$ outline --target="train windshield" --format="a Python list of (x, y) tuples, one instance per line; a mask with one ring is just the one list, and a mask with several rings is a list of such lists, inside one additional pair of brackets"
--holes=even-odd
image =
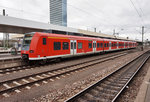
[(29, 50), (29, 48), (32, 38), (34, 34), (25, 34), (22, 47), (22, 50)]

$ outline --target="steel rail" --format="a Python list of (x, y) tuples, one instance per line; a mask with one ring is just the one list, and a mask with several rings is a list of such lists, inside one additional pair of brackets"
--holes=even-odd
[[(12, 67), (4, 68), (0, 68), (0, 74), (4, 74), (9, 72), (10, 73), (16, 71), (18, 71), (28, 69), (34, 68), (38, 67), (43, 66), (43, 67), (48, 65), (50, 64), (46, 64), (44, 65), (30, 65), (32, 66), (26, 65), (21, 65)], [(100, 60), (105, 58), (110, 57), (117, 56), (115, 55), (108, 55), (110, 56), (105, 56), (101, 58), (97, 58), (92, 60), (87, 61), (76, 64), (68, 66), (66, 67), (71, 67), (77, 65), (88, 63), (92, 61)], [(123, 52), (125, 53), (120, 53), (120, 55), (124, 55), (128, 53)], [(119, 54), (118, 53), (118, 55), (119, 55)], [(21, 68), (20, 69), (20, 67), (21, 67)]]
[[(58, 71), (58, 72), (63, 69), (67, 69), (66, 71), (58, 74), (43, 78), (44, 79), (38, 79), (38, 80), (23, 84), (12, 87), (7, 89), (1, 90), (0, 89), (0, 94), (3, 94), (11, 91), (15, 91), (14, 90), (22, 88), (26, 86), (30, 86), (36, 83), (38, 83), (46, 80), (51, 79), (58, 77), (62, 75), (66, 75), (68, 73), (74, 72), (80, 70), (81, 70), (90, 66), (92, 66), (96, 64), (100, 64), (99, 63), (107, 61), (112, 59), (117, 58), (123, 55), (124, 55), (126, 54), (122, 54), (120, 55), (114, 56), (110, 58), (102, 59), (96, 62), (94, 60), (93, 63), (88, 65), (83, 66), (79, 66), (79, 67), (76, 65), (82, 65), (80, 64), (82, 63), (79, 64), (72, 65), (65, 67), (64, 67), (57, 69), (53, 70), (40, 73), (38, 73), (22, 77), (16, 79), (8, 80), (1, 82), (0, 81), (0, 85), (12, 83), (14, 81), (18, 81), (23, 79), (27, 79), (31, 77), (34, 77), (38, 75), (44, 75), (42, 74), (52, 73)], [(77, 68), (72, 69), (69, 67), (74, 67), (75, 65)], [(85, 62), (83, 62), (82, 64), (85, 64)], [(90, 62), (89, 60), (88, 63)]]
[[(91, 85), (78, 93), (65, 101), (66, 102), (76, 102), (78, 98), (82, 99), (82, 95), (83, 97), (86, 93), (91, 92), (89, 91), (93, 89), (100, 84), (102, 84), (103, 81), (104, 83), (106, 79), (107, 80), (116, 73), (118, 72), (132, 63), (141, 57), (145, 55), (144, 54), (149, 53), (149, 51), (147, 52), (140, 56), (134, 59), (125, 65), (121, 67), (117, 70), (113, 72), (107, 76), (100, 80), (96, 82), (96, 83)], [(128, 78), (128, 80), (120, 90), (114, 97), (111, 101), (112, 102), (114, 102), (124, 89), (129, 83), (136, 74), (140, 69), (145, 64), (148, 59), (149, 59), (150, 55), (148, 55), (140, 65), (130, 78), (129, 80)], [(99, 102), (102, 100), (98, 100)], [(112, 89), (108, 90), (109, 91)], [(106, 102), (108, 101), (103, 101)]]

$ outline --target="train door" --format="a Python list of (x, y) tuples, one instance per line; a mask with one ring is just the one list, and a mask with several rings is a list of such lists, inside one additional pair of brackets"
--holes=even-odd
[(111, 46), (112, 46), (110, 41), (109, 44), (109, 50), (111, 50)]
[(125, 47), (125, 41), (124, 43), (124, 49)]
[(39, 45), (41, 45), (40, 48), (40, 52), (41, 56), (47, 56), (48, 51), (47, 44), (47, 37), (43, 37), (45, 36), (41, 37), (42, 39), (42, 43)]
[(75, 40), (71, 40), (70, 43), (70, 49), (71, 47), (70, 51), (71, 55), (73, 55), (77, 53), (76, 45), (78, 45), (76, 43), (78, 42)]
[(93, 52), (96, 52), (96, 41), (93, 41)]
[(117, 42), (117, 49), (119, 49), (119, 42)]

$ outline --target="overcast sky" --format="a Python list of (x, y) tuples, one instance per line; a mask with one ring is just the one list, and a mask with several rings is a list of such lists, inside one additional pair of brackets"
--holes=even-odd
[[(150, 0), (68, 0), (68, 26), (70, 27), (83, 29), (90, 30), (94, 31), (94, 28), (97, 28), (97, 32), (100, 31), (103, 33), (109, 34), (113, 34), (113, 29), (116, 29), (116, 33), (119, 33), (119, 36), (124, 37), (128, 37), (134, 39), (141, 39), (141, 28), (144, 24), (145, 28), (145, 39), (149, 39), (150, 41), (150, 19), (149, 21), (150, 15)], [(49, 0), (0, 0), (0, 14), (2, 14), (2, 9), (5, 8), (6, 10), (6, 14), (8, 14), (8, 16), (11, 16), (20, 18), (33, 20), (41, 22), (48, 23), (49, 21)]]

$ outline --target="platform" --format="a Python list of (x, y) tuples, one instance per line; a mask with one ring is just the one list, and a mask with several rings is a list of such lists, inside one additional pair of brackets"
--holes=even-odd
[(19, 56), (22, 54), (20, 53), (16, 54), (18, 55), (13, 55), (10, 53), (5, 53), (1, 54), (0, 52), (0, 58), (10, 57)]
[[(9, 50), (0, 50), (0, 54), (7, 53), (11, 53), (11, 51)], [(20, 52), (22, 51), (17, 51)]]
[(20, 59), (22, 57), (19, 55), (17, 55), (15, 56), (4, 57), (0, 57), (0, 63), (2, 61), (13, 60)]
[[(150, 102), (150, 78), (149, 81), (147, 84), (148, 84), (147, 89), (145, 100), (145, 102)], [(149, 72), (149, 74), (150, 74), (150, 73)]]
[(150, 102), (150, 66), (147, 73), (147, 74), (144, 79), (139, 91), (139, 92), (136, 98), (135, 102)]

